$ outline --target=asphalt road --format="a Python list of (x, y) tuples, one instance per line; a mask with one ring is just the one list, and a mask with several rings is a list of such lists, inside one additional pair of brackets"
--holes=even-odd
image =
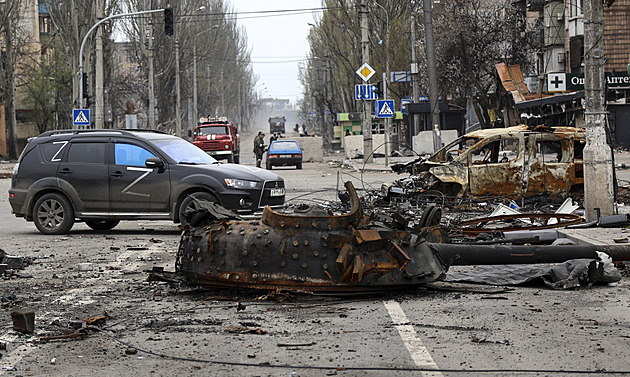
[[(67, 236), (41, 236), (32, 224), (11, 216), (7, 198), (9, 179), (0, 180), (0, 247), (9, 254), (33, 257), (35, 262), (21, 272), (31, 276), (0, 281), (0, 341), (7, 342), (7, 350), (0, 350), (0, 376), (294, 376), (390, 376), (394, 375), (435, 376), (575, 376), (583, 372), (624, 371), (613, 375), (629, 375), (630, 303), (627, 278), (616, 284), (572, 291), (555, 291), (542, 286), (519, 287), (501, 294), (454, 292), (420, 289), (378, 297), (344, 298), (297, 296), (279, 303), (256, 298), (264, 293), (228, 291), (203, 291), (196, 288), (148, 281), (146, 271), (157, 265), (173, 271), (180, 230), (167, 221), (127, 221), (108, 232), (96, 232), (78, 223)], [(360, 188), (364, 184), (355, 172), (316, 163), (306, 163), (302, 171), (291, 168), (273, 169), (287, 181), (288, 197), (319, 201), (335, 199), (339, 173)], [(92, 331), (83, 339), (42, 342), (41, 337), (63, 335), (73, 323), (106, 314), (110, 317), (100, 332)], [(32, 309), (36, 314), (36, 332), (31, 338), (12, 332), (10, 313), (15, 308)], [(371, 171), (362, 176), (366, 185), (376, 186), (397, 176)], [(79, 271), (80, 263), (91, 263), (92, 271)]]

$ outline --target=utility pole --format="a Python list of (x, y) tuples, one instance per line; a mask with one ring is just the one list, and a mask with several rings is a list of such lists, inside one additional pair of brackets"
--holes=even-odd
[(148, 26), (148, 93), (149, 98), (148, 101), (148, 111), (147, 109), (148, 125), (149, 129), (154, 130), (156, 129), (155, 120), (155, 107), (154, 70), (154, 66), (153, 33), (153, 17), (149, 17)]
[[(100, 129), (104, 128), (104, 99), (103, 90), (104, 86), (103, 47), (103, 43), (102, 38), (103, 32), (102, 28), (98, 28), (96, 32), (96, 47), (95, 56), (96, 60), (95, 83), (95, 108), (94, 110), (95, 128)], [(96, 8), (96, 18), (100, 21), (103, 17), (104, 0), (96, 0), (95, 4)]]
[(175, 26), (175, 58), (176, 88), (176, 128), (177, 128), (176, 132), (178, 137), (183, 137), (183, 133), (181, 121), (181, 106), (180, 102), (181, 98), (180, 85), (180, 74), (179, 49), (178, 28), (179, 27)]
[[(385, 72), (383, 74), (383, 86), (382, 91), (386, 101), (389, 97), (389, 92), (388, 92), (390, 85), (389, 78), (390, 80), (389, 55), (389, 41), (390, 37), (389, 32), (389, 12), (381, 5), (377, 2), (373, 2), (378, 6), (385, 12), (386, 16), (386, 27), (385, 44), (386, 66)], [(389, 155), (390, 151), (389, 140), (389, 135), (391, 127), (391, 118), (384, 118), (385, 130), (385, 149), (385, 166), (389, 166)]]
[(441, 148), (442, 144), (440, 130), (440, 120), (438, 96), (437, 74), (435, 52), (434, 31), (432, 19), (432, 1), (423, 0), (424, 23), (425, 29), (425, 50), (427, 62), (427, 66), (429, 85), (429, 97), (432, 123), (434, 152)]
[(193, 116), (196, 123), (199, 119), (198, 108), (198, 92), (197, 86), (198, 88), (197, 81), (197, 54), (196, 39), (196, 35), (193, 41)]
[[(364, 146), (363, 150), (364, 154), (364, 162), (369, 163), (373, 162), (373, 150), (371, 110), (370, 102), (363, 98), (363, 136)], [(361, 0), (361, 39), (362, 57), (363, 63), (368, 63), (370, 57), (369, 52), (368, 25), (368, 10), (366, 0)]]
[[(412, 64), (411, 62), (412, 84), (412, 97), (411, 103), (415, 103), (419, 101), (419, 93), (418, 70), (418, 66), (416, 52), (416, 26), (415, 15), (412, 10), (410, 15), (411, 25), (411, 56)], [(411, 133), (411, 137), (415, 136), (419, 131), (420, 116), (416, 112), (413, 116), (413, 128)], [(412, 140), (409, 141), (413, 147)]]
[(607, 121), (607, 112), (605, 107), (606, 91), (604, 72), (604, 65), (605, 61), (603, 35), (603, 5), (601, 0), (585, 0), (584, 5), (584, 33), (585, 41), (584, 45), (585, 55), (585, 103), (586, 143), (583, 153), (584, 185), (586, 217), (587, 221), (597, 220), (598, 215), (605, 216), (614, 214), (614, 183), (612, 151), (607, 139), (606, 125)]
[(224, 79), (224, 75), (223, 71), (221, 71), (220, 78), (220, 85), (221, 91), (220, 95), (221, 99), (221, 116), (225, 116), (225, 96)]
[[(15, 67), (13, 63), (13, 46), (14, 41), (13, 36), (13, 31), (14, 23), (12, 19), (12, 15), (8, 12), (6, 12), (7, 20), (5, 28), (6, 38), (6, 60), (7, 64), (6, 75), (7, 85), (5, 94), (6, 96), (6, 103), (7, 109), (6, 113), (7, 125), (7, 148), (9, 157), (13, 159), (17, 159), (19, 154), (18, 152), (17, 133), (16, 107), (15, 102)], [(9, 6), (6, 2), (4, 5), (5, 9)]]

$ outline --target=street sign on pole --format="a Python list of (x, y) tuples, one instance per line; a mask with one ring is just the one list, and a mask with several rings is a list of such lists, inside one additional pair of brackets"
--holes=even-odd
[(364, 80), (362, 81), (366, 82), (375, 74), (375, 70), (367, 63), (365, 63), (355, 72)]
[(378, 100), (376, 101), (375, 102), (375, 112), (378, 118), (392, 118), (394, 115), (394, 100)]
[(401, 113), (406, 114), (408, 113), (407, 105), (411, 103), (411, 100), (409, 99), (401, 99)]
[(409, 71), (394, 71), (390, 72), (390, 81), (393, 82), (411, 82), (412, 80), (411, 72)]
[(355, 85), (355, 99), (358, 100), (377, 100), (378, 98), (378, 94), (376, 93), (374, 89), (374, 85), (368, 84), (361, 84), (359, 85)]
[(73, 109), (73, 125), (76, 126), (89, 126), (90, 124), (90, 110), (88, 109)]

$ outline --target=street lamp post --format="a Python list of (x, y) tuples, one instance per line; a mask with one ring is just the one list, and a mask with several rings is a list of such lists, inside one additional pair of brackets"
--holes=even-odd
[[(389, 96), (390, 77), (389, 70), (389, 14), (385, 8), (377, 2), (373, 2), (384, 11), (386, 15), (386, 26), (385, 45), (386, 65), (386, 69), (384, 75), (383, 82), (385, 87), (383, 91), (384, 99), (387, 100)], [(391, 125), (391, 118), (385, 118), (384, 122), (385, 124), (385, 166), (388, 166), (389, 162), (389, 136)]]
[[(176, 132), (178, 137), (183, 137), (183, 131), (181, 121), (181, 106), (180, 102), (181, 98), (180, 81), (180, 68), (179, 45), (179, 34), (177, 24), (180, 22), (177, 22), (174, 27), (175, 39), (175, 53), (176, 87)], [(196, 9), (197, 11), (204, 10), (206, 6), (202, 6)]]
[(201, 31), (194, 36), (193, 41), (193, 115), (195, 119), (199, 119), (198, 108), (198, 95), (197, 74), (197, 50), (196, 41), (198, 36), (206, 32), (210, 31), (214, 29), (219, 28), (219, 25), (213, 25), (212, 27)]
[(159, 9), (157, 10), (151, 10), (120, 14), (112, 15), (102, 19), (93, 25), (88, 31), (84, 37), (82, 42), (80, 46), (79, 54), (78, 75), (78, 79), (79, 83), (78, 88), (78, 102), (79, 108), (84, 108), (83, 94), (83, 54), (84, 48), (88, 38), (94, 30), (95, 30), (103, 23), (108, 21), (112, 19), (132, 16), (155, 13), (163, 12), (163, 9)]

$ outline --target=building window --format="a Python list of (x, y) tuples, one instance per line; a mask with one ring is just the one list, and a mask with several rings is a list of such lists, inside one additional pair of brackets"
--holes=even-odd
[(40, 20), (40, 26), (39, 24), (40, 29), (40, 33), (50, 34), (52, 31), (52, 24), (50, 18), (51, 17), (40, 15), (39, 22)]
[(570, 16), (571, 18), (581, 16), (583, 16), (584, 13), (583, 8), (583, 0), (570, 0)]

